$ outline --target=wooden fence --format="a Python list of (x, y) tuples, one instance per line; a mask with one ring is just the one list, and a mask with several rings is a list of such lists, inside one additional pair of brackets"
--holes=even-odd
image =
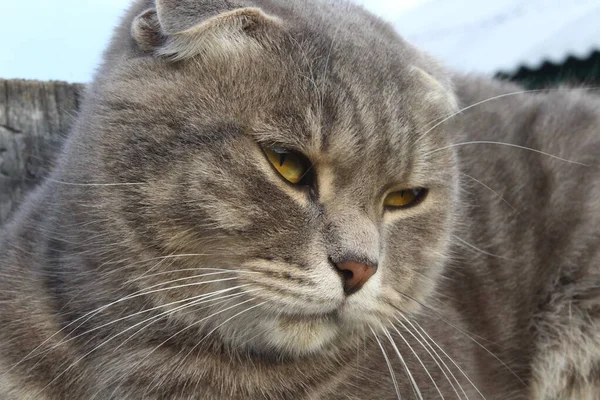
[(84, 85), (61, 82), (47, 82), (0, 79), (0, 225), (2, 225), (23, 199), (26, 194), (40, 182), (52, 167), (54, 158), (72, 124), (77, 111), (80, 96)]

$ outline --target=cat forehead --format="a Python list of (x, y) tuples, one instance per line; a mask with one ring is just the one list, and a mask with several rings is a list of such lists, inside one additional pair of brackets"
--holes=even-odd
[(340, 100), (340, 92), (332, 88), (335, 97), (330, 96), (331, 92), (322, 94), (322, 100), (311, 104), (298, 105), (292, 112), (287, 106), (283, 114), (269, 116), (270, 123), (266, 125), (261, 123), (249, 127), (248, 133), (259, 142), (267, 145), (271, 144), (296, 150), (316, 158), (326, 155), (329, 159), (342, 160), (349, 159), (348, 155), (382, 155), (389, 154), (391, 158), (399, 155), (406, 145), (419, 130), (417, 123), (405, 110), (402, 103), (384, 105), (374, 99), (363, 98), (359, 99), (344, 95)]
[[(258, 139), (291, 147), (310, 155), (326, 152), (332, 157), (350, 160), (345, 154), (366, 154), (396, 159), (402, 155), (411, 136), (436, 118), (447, 114), (453, 103), (446, 84), (435, 72), (435, 64), (426, 62), (393, 32), (388, 25), (356, 6), (341, 2), (283, 1), (254, 1), (251, 8), (229, 3), (174, 1), (157, 1), (158, 11), (152, 8), (143, 10), (149, 3), (131, 13), (134, 17), (135, 37), (150, 46), (132, 53), (134, 57), (124, 58), (126, 65), (109, 81), (110, 90), (105, 90), (108, 100), (127, 98), (149, 110), (146, 116), (152, 120), (162, 113), (170, 126), (205, 126), (225, 121), (253, 131)], [(203, 46), (213, 46), (215, 40), (222, 44), (234, 41), (236, 46), (226, 46), (227, 52), (202, 53)], [(162, 46), (169, 38), (158, 38), (155, 34), (177, 37), (167, 52), (152, 53), (151, 46)], [(175, 61), (166, 53), (184, 51), (185, 55)], [(218, 3), (220, 8), (208, 7)]]

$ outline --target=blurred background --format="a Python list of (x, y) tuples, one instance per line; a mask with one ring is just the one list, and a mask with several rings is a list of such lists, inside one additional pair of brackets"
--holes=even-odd
[[(531, 88), (565, 83), (593, 85), (600, 83), (600, 0), (363, 0), (354, 0), (392, 23), (400, 34), (419, 47), (431, 53), (452, 68), (518, 80)], [(1, 0), (0, 13), (0, 37), (5, 38), (0, 55), (0, 78), (10, 79), (17, 78), (48, 80), (59, 80), (84, 83), (90, 81), (103, 49), (109, 39), (112, 29), (128, 4), (129, 0), (23, 0), (17, 1)]]

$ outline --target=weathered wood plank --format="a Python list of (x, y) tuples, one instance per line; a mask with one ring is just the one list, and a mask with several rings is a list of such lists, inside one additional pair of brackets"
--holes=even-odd
[(78, 84), (70, 84), (63, 82), (45, 82), (18, 80), (0, 80), (0, 226), (4, 223), (22, 201), (25, 195), (43, 179), (51, 168), (56, 155), (74, 120), (83, 86)]

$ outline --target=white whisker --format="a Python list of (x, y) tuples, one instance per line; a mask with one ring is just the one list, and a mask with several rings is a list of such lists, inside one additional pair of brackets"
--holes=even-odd
[(223, 271), (221, 272), (210, 273), (203, 276), (210, 275), (216, 275), (216, 274), (229, 272), (236, 273), (246, 273), (253, 274), (258, 272), (246, 270), (233, 270), (218, 268), (186, 268), (184, 269), (180, 269), (170, 270), (162, 272), (146, 275), (141, 276), (137, 278), (127, 281), (127, 283), (131, 283), (151, 277), (161, 276), (164, 275), (168, 275), (179, 272), (183, 272), (204, 271), (208, 270), (211, 271)]
[[(446, 373), (446, 369), (448, 371), (467, 399), (469, 398), (466, 393), (462, 387), (459, 382), (450, 369), (439, 355), (431, 345), (427, 341), (421, 333), (417, 331), (417, 330), (407, 317), (400, 313), (401, 316), (412, 326), (416, 333), (420, 336), (422, 340), (421, 340), (409, 329), (399, 319), (395, 318), (397, 322), (401, 324), (407, 332), (409, 332), (427, 352), (436, 364), (450, 384), (458, 398), (460, 399), (461, 397), (452, 381)], [(438, 361), (438, 358), (445, 368), (444, 370)]]
[(516, 148), (529, 151), (543, 155), (555, 159), (565, 162), (569, 163), (583, 166), (587, 167), (591, 167), (591, 165), (563, 158), (543, 151), (515, 144), (509, 143), (486, 140), (479, 141), (470, 141), (466, 142), (456, 143), (438, 148), (425, 153), (423, 156), (426, 157), (430, 156), (430, 155), (444, 150), (466, 145), (481, 144), (488, 144), (499, 145)]
[(443, 322), (471, 340), (495, 359), (504, 367), (525, 387), (528, 385), (521, 379), (519, 375), (512, 370), (509, 366), (496, 355), (472, 336), (473, 335), (483, 340), (489, 341), (485, 338), (474, 334), (470, 335), (469, 332), (456, 326), (446, 319), (439, 312), (417, 300), (413, 297), (401, 292), (397, 292), (401, 295), (413, 301), (436, 316)]
[[(144, 323), (149, 322), (143, 326), (128, 337), (125, 340), (112, 350), (112, 352), (116, 352), (120, 348), (134, 338), (138, 334), (160, 320), (176, 311), (179, 311), (209, 302), (210, 301), (214, 301), (216, 302), (201, 308), (203, 309), (223, 303), (227, 303), (233, 299), (240, 297), (248, 293), (258, 290), (259, 289), (248, 290), (243, 293), (235, 293), (230, 295), (222, 296), (216, 299), (209, 300), (207, 301), (203, 299), (185, 304), (176, 308), (176, 309), (169, 310), (158, 315), (147, 319), (137, 324), (138, 326)], [(203, 319), (197, 322), (205, 321)], [(114, 389), (117, 390), (119, 385), (116, 386), (118, 387)], [(191, 311), (197, 311), (196, 309)], [(216, 312), (213, 316), (217, 314)]]
[(449, 360), (461, 373), (468, 381), (471, 385), (484, 400), (486, 400), (486, 398), (479, 389), (464, 371), (454, 360), (453, 358), (449, 356), (447, 352), (442, 349), (433, 338), (431, 338), (427, 332), (415, 321), (413, 321), (414, 323), (422, 332)]
[[(444, 399), (444, 397), (441, 391), (425, 365), (416, 352), (412, 347), (397, 328), (398, 327), (394, 326), (390, 321), (390, 324), (392, 327), (404, 342), (408, 348), (409, 348), (428, 376), (442, 399)], [(416, 339), (414, 335), (412, 336)], [(418, 340), (417, 341), (420, 343)]]
[[(414, 143), (418, 143), (423, 137), (436, 128), (445, 122), (462, 113), (468, 110), (478, 106), (485, 103), (507, 97), (524, 94), (540, 92), (546, 92), (552, 89), (532, 89), (528, 90), (525, 90), (502, 94), (485, 99), (472, 104), (461, 109), (445, 117), (435, 124), (422, 134), (419, 137)], [(571, 90), (595, 90), (599, 87), (591, 87), (589, 88), (574, 88)]]
[(515, 213), (520, 214), (516, 209), (516, 208), (511, 205), (507, 200), (496, 191), (484, 183), (468, 174), (461, 172), (461, 175), (465, 176), (479, 184), (493, 193), (510, 208), (515, 212)]
[[(144, 275), (127, 281), (124, 283), (129, 284), (152, 277), (164, 275), (168, 275), (172, 274), (176, 272), (193, 271), (201, 271), (205, 269), (193, 269), (189, 268), (191, 269), (186, 269), (172, 270), (148, 275)], [(194, 279), (207, 276), (220, 275), (230, 273), (236, 273), (239, 271), (231, 270), (214, 270), (213, 272), (209, 272), (205, 274), (197, 275), (193, 275), (186, 277), (178, 278), (179, 280)], [(158, 284), (162, 286), (162, 283)]]
[[(179, 365), (183, 364), (187, 358), (208, 336), (214, 332), (220, 327), (234, 318), (238, 316), (262, 305), (266, 303), (266, 300), (260, 303), (247, 308), (241, 311), (228, 318), (209, 332), (195, 345), (192, 348), (180, 361)], [(149, 356), (155, 351), (170, 340), (187, 330), (197, 325), (197, 324), (202, 321), (198, 321), (182, 329), (176, 333), (171, 336), (167, 339), (159, 344), (142, 359), (136, 366), (142, 363)], [(226, 308), (224, 311), (237, 306), (247, 303), (247, 302), (255, 300), (257, 298), (251, 298), (234, 306)], [(219, 313), (214, 313), (210, 316), (205, 318), (206, 319), (218, 314)]]
[(192, 297), (181, 300), (175, 301), (157, 306), (134, 313), (103, 324), (68, 339), (63, 342), (57, 344), (57, 346), (78, 338), (82, 336), (101, 329), (111, 325), (134, 317), (146, 313), (171, 306), (176, 304), (185, 303), (185, 304), (168, 310), (141, 322), (139, 324), (146, 322), (153, 319), (159, 319), (166, 315), (171, 314), (176, 311), (189, 307), (201, 304), (205, 302), (216, 301), (234, 296), (241, 296), (252, 290), (250, 290), (240, 293), (235, 293), (230, 295), (222, 296), (216, 299), (212, 298), (226, 292), (238, 289), (247, 285), (238, 286)]
[[(25, 357), (11, 367), (0, 376), (3, 376), (31, 357), (36, 351), (53, 338), (74, 324), (79, 322), (79, 325), (73, 329), (76, 330), (96, 315), (113, 306), (125, 301), (155, 293), (178, 289), (182, 287), (195, 286), (199, 286), (205, 284), (227, 281), (233, 280), (238, 278), (224, 278), (226, 279), (211, 280), (203, 282), (197, 282), (192, 284), (178, 285), (172, 287), (150, 290), (146, 290), (158, 285), (152, 286), (124, 297), (100, 307), (85, 314), (71, 322), (47, 338), (35, 348), (28, 353)], [(167, 284), (170, 282), (166, 282), (162, 284)], [(79, 321), (88, 318), (81, 322)], [(58, 344), (59, 344), (63, 341), (61, 340)]]
[[(105, 340), (91, 350), (87, 352), (73, 362), (66, 368), (62, 372), (57, 375), (45, 386), (36, 394), (44, 393), (42, 392), (49, 387), (53, 383), (62, 376), (86, 357), (107, 344), (116, 338), (128, 331), (135, 328), (139, 324), (135, 324), (116, 334)], [(198, 321), (193, 325), (188, 326), (157, 346), (157, 347), (144, 357), (144, 359), (154, 352), (159, 347), (174, 337), (178, 334), (205, 320), (230, 309), (238, 306), (248, 302), (254, 300), (254, 298), (252, 298), (237, 304), (224, 309), (218, 311)]]
[(459, 237), (455, 235), (452, 235), (452, 236), (466, 246), (472, 249), (485, 255), (510, 261), (517, 261), (517, 260), (503, 256), (498, 255), (491, 253), (490, 253), (475, 246), (467, 242)]
[(417, 396), (421, 400), (423, 400), (423, 397), (417, 384), (409, 368), (397, 346), (388, 330), (384, 327), (382, 327), (384, 333), (392, 345), (408, 376), (416, 398)]
[(236, 287), (211, 293), (207, 295), (194, 296), (194, 297), (165, 304), (131, 314), (109, 322), (81, 333), (73, 337), (65, 338), (50, 348), (38, 353), (37, 355), (43, 355), (32, 368), (39, 364), (43, 359), (55, 349), (61, 345), (119, 322), (154, 310), (167, 307), (174, 304), (185, 302), (185, 304), (163, 312), (139, 322), (125, 330), (126, 331), (150, 321), (153, 321), (137, 331), (124, 342), (120, 344), (117, 348), (121, 347), (124, 344), (133, 336), (138, 333), (144, 328), (161, 319), (172, 314), (177, 311), (210, 302), (216, 302), (212, 305), (221, 303), (225, 299), (227, 300), (233, 297), (238, 297), (255, 290), (249, 290), (242, 293), (236, 293), (229, 295), (219, 297), (215, 299), (212, 298), (226, 291), (240, 288)]
[(392, 381), (396, 392), (397, 398), (398, 400), (402, 400), (400, 393), (399, 387), (396, 379), (394, 371), (388, 356), (381, 342), (372, 327), (369, 327), (375, 338), (381, 350), (389, 370)]
[(258, 289), (248, 290), (242, 293), (235, 293), (208, 300), (202, 299), (186, 304), (179, 306), (174, 309), (166, 311), (152, 318), (154, 320), (148, 319), (143, 322), (149, 322), (131, 335), (114, 349), (113, 352), (117, 350), (131, 340), (135, 336), (139, 333), (164, 317), (172, 314), (177, 311), (179, 311), (213, 301), (215, 302), (211, 304), (210, 303), (209, 307), (218, 304), (229, 301), (234, 298), (241, 297)]

